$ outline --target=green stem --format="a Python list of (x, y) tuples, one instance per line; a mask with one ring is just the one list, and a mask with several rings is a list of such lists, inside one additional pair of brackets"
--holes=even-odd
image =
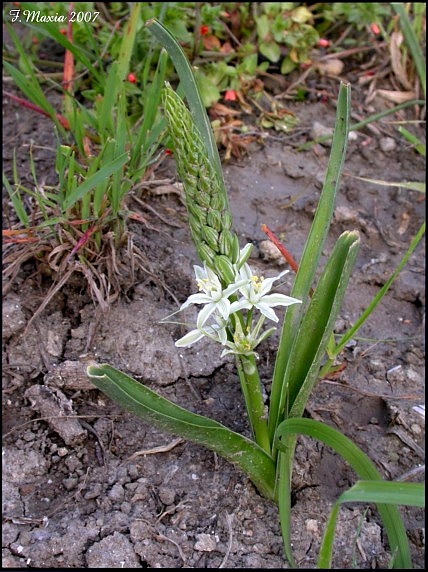
[(267, 426), (267, 414), (265, 410), (261, 388), (261, 384), (256, 364), (254, 355), (246, 356), (242, 355), (238, 355), (236, 360), (238, 372), (245, 401), (251, 425), (256, 443), (270, 455), (271, 453), (271, 446)]

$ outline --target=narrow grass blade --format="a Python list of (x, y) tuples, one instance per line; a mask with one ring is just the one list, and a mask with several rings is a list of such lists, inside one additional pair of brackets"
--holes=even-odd
[[(417, 99), (410, 100), (394, 107), (372, 115), (359, 122), (350, 125), (349, 132), (360, 130), (368, 125), (408, 107), (412, 107), (416, 105), (424, 106), (426, 104), (425, 100)], [(311, 148), (316, 143), (321, 143), (329, 140), (333, 137), (330, 135), (326, 135), (306, 143), (298, 147), (296, 151), (302, 151)]]
[(398, 129), (399, 133), (413, 146), (419, 154), (425, 157), (426, 155), (426, 144), (408, 130), (402, 126), (399, 126)]
[(27, 228), (29, 228), (29, 223), (27, 214), (20, 194), (18, 188), (15, 190), (13, 190), (4, 172), (3, 173), (3, 183), (8, 193), (13, 206), (14, 210), (18, 217), (21, 223)]
[(115, 107), (119, 83), (118, 62), (113, 62), (106, 80), (102, 103), (100, 111), (98, 115), (99, 121), (98, 132), (102, 140), (104, 140), (109, 136), (114, 136), (114, 116), (112, 111)]
[(87, 374), (94, 385), (114, 401), (140, 417), (162, 429), (204, 446), (214, 451), (244, 471), (263, 495), (269, 499), (274, 500), (275, 467), (272, 458), (250, 439), (234, 432), (223, 425), (206, 417), (191, 412), (158, 395), (134, 379), (106, 364), (90, 365), (87, 370)]
[(284, 384), (284, 376), (294, 340), (308, 303), (309, 292), (312, 285), (330, 224), (343, 165), (347, 144), (350, 101), (350, 86), (341, 83), (338, 98), (336, 122), (330, 158), (323, 188), (316, 213), (307, 240), (291, 294), (294, 297), (303, 301), (302, 305), (295, 305), (288, 308), (284, 322), (274, 370), (269, 417), (269, 433), (272, 440), (281, 415), (281, 410), (283, 406)]
[[(119, 94), (117, 106), (117, 112), (115, 132), (114, 158), (121, 155), (126, 151), (127, 145), (127, 102), (124, 90), (122, 89), (121, 93)], [(112, 175), (112, 183), (110, 189), (110, 201), (112, 208), (113, 216), (117, 216), (122, 205), (122, 200), (124, 196), (128, 191), (131, 185), (131, 182), (128, 177), (124, 177), (124, 174), (120, 168)], [(127, 167), (127, 173), (129, 170)]]
[(126, 25), (124, 29), (118, 60), (119, 72), (119, 81), (124, 81), (129, 71), (129, 67), (132, 53), (138, 28), (142, 3), (136, 2), (138, 3), (131, 3), (130, 14)]
[(143, 131), (146, 132), (152, 127), (155, 122), (161, 100), (161, 93), (164, 85), (166, 74), (168, 55), (166, 51), (162, 49), (159, 55), (158, 63), (155, 74), (152, 81), (147, 84), (144, 96), (144, 108), (145, 112), (142, 127)]
[(426, 193), (426, 183), (422, 182), (412, 181), (401, 181), (391, 182), (375, 179), (366, 178), (357, 176), (351, 176), (356, 179), (378, 185), (384, 186), (395, 187), (399, 187), (415, 191), (422, 193)]
[(424, 56), (405, 9), (405, 4), (392, 2), (391, 5), (400, 18), (400, 26), (404, 36), (405, 40), (410, 52), (419, 77), (425, 98), (426, 98), (426, 64)]
[[(287, 419), (278, 426), (275, 443), (279, 450), (287, 455), (289, 451), (289, 442), (293, 443), (296, 435), (303, 434), (321, 441), (333, 449), (349, 463), (360, 479), (374, 481), (383, 481), (381, 476), (372, 462), (359, 447), (343, 434), (321, 422), (310, 419)], [(394, 567), (398, 569), (411, 569), (411, 561), (408, 540), (401, 516), (396, 506), (380, 502), (376, 504), (385, 528), (392, 553), (396, 553)]]
[(15, 68), (8, 62), (4, 61), (3, 63), (4, 67), (13, 79), (17, 86), (23, 94), (54, 121), (59, 129), (61, 125), (58, 119), (57, 114), (55, 110), (46, 99), (39, 85), (28, 79), (22, 72)]
[(339, 355), (345, 346), (352, 338), (367, 319), (385, 295), (407, 262), (422, 238), (425, 232), (425, 221), (421, 226), (418, 232), (412, 241), (407, 251), (391, 276), (385, 283), (355, 323), (344, 335), (334, 349), (333, 358)]
[(33, 102), (52, 118), (57, 123), (56, 112), (45, 96), (39, 82), (36, 77), (31, 59), (26, 52), (14, 30), (10, 23), (6, 19), (5, 23), (11, 38), (19, 55), (21, 68), (25, 71), (19, 70), (7, 61), (3, 62), (4, 67), (11, 76), (18, 87), (21, 91), (29, 100)]
[[(94, 216), (98, 217), (102, 214), (103, 210), (103, 206), (107, 198), (107, 192), (109, 184), (109, 179), (110, 178), (106, 177), (97, 183), (92, 194), (93, 212)], [(110, 163), (114, 160), (114, 141), (108, 140), (105, 144), (102, 151), (102, 156), (104, 165), (108, 165)]]
[(86, 179), (83, 183), (73, 190), (65, 199), (63, 205), (64, 210), (70, 208), (87, 193), (94, 188), (106, 178), (110, 176), (118, 170), (122, 168), (125, 163), (129, 160), (129, 153), (124, 153), (108, 164), (104, 165), (101, 169)]
[[(76, 60), (81, 63), (84, 67), (99, 84), (101, 87), (103, 84), (103, 76), (92, 63), (85, 53), (84, 49), (80, 46), (78, 47), (72, 44), (64, 35), (60, 33), (58, 23), (48, 22), (33, 24), (29, 22), (25, 22), (25, 25), (29, 28), (54, 40), (72, 53)], [(25, 3), (25, 8), (31, 12), (35, 13), (41, 8), (36, 4), (28, 2), (29, 3)]]

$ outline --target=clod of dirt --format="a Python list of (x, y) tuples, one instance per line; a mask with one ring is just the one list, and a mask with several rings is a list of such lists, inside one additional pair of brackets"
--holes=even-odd
[(86, 373), (86, 368), (90, 364), (82, 361), (67, 360), (57, 365), (54, 365), (50, 371), (45, 375), (44, 380), (45, 385), (50, 386), (54, 386), (65, 390), (86, 391), (94, 389), (94, 385), (89, 380)]
[(142, 568), (138, 558), (135, 553), (132, 545), (126, 536), (118, 532), (114, 532), (113, 534), (96, 543), (89, 548), (86, 554), (87, 568)]
[(18, 334), (23, 330), (26, 323), (25, 315), (22, 309), (20, 297), (18, 295), (11, 293), (3, 299), (2, 316), (2, 321), (3, 325), (2, 330), (2, 338), (7, 339), (14, 335)]
[[(220, 359), (220, 352), (216, 346), (205, 339), (194, 346), (179, 351), (174, 345), (174, 341), (183, 335), (189, 328), (183, 329), (183, 332), (167, 322), (161, 323), (172, 312), (144, 301), (136, 300), (130, 305), (117, 304), (101, 319), (93, 342), (93, 355), (96, 355), (97, 347), (102, 347), (104, 352), (119, 356), (120, 362), (114, 365), (145, 381), (154, 382), (161, 386), (168, 386), (179, 378), (190, 376), (210, 376), (215, 369), (224, 365), (224, 360)], [(187, 312), (172, 317), (171, 320), (179, 322), (187, 322), (192, 314)], [(196, 321), (196, 315), (190, 319), (190, 324)]]
[(209, 534), (202, 533), (197, 535), (197, 541), (194, 546), (195, 550), (203, 552), (211, 552), (217, 549), (217, 543), (216, 538)]
[(65, 395), (58, 389), (37, 385), (33, 385), (26, 390), (25, 395), (30, 401), (33, 409), (39, 413), (42, 417), (47, 418), (47, 421), (51, 428), (58, 433), (67, 445), (74, 446), (85, 441), (87, 437), (87, 431), (83, 429), (78, 420), (70, 417), (75, 415), (72, 405), (72, 401), (67, 399)]

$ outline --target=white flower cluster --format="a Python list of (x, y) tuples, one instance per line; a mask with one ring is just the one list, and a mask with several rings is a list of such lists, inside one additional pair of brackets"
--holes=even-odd
[[(224, 289), (218, 277), (213, 270), (207, 267), (194, 266), (199, 293), (191, 295), (185, 303), (181, 306), (180, 311), (193, 304), (203, 304), (204, 306), (199, 312), (195, 328), (174, 343), (178, 347), (187, 347), (205, 337), (221, 343), (225, 348), (220, 356), (230, 354), (248, 355), (254, 353), (254, 348), (270, 335), (276, 328), (271, 328), (260, 334), (262, 326), (266, 318), (278, 323), (278, 317), (273, 309), (276, 306), (288, 306), (302, 301), (279, 293), (269, 294), (274, 282), (286, 274), (288, 270), (281, 272), (277, 277), (267, 278), (255, 276), (247, 262), (252, 246), (248, 243), (240, 252), (239, 260), (234, 266), (235, 280)], [(253, 328), (252, 313), (254, 308), (260, 311), (261, 315)], [(235, 314), (244, 309), (249, 311), (245, 320), (241, 314)]]

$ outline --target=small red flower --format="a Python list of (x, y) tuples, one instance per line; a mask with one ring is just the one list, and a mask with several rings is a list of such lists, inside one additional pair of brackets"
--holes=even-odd
[(137, 78), (136, 77), (133, 73), (129, 73), (127, 77), (127, 80), (131, 83), (135, 83), (137, 82)]
[(380, 30), (379, 26), (375, 23), (372, 23), (370, 27), (372, 32), (374, 35), (378, 35), (380, 34)]
[(210, 30), (208, 26), (206, 25), (201, 25), (199, 30), (201, 35), (204, 36), (208, 34)]
[(329, 41), (327, 39), (321, 38), (320, 39), (318, 43), (319, 46), (325, 48), (329, 46)]
[(67, 35), (67, 29), (65, 28), (60, 28), (59, 30), (60, 34), (65, 35)]
[(224, 99), (226, 101), (236, 101), (237, 97), (236, 91), (232, 89), (230, 89), (225, 92)]

